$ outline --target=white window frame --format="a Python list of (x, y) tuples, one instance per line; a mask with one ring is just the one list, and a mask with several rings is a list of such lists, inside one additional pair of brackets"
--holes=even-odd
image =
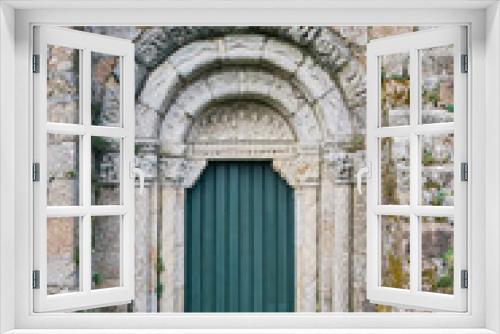
[[(79, 333), (94, 333), (100, 328), (114, 328), (117, 333), (136, 333), (141, 328), (171, 328), (167, 332), (174, 332), (174, 328), (202, 328), (197, 332), (215, 332), (214, 328), (254, 328), (251, 332), (258, 332), (257, 328), (295, 328), (273, 332), (320, 332), (341, 332), (340, 328), (351, 328), (350, 332), (368, 333), (379, 332), (398, 332), (398, 328), (406, 328), (405, 332), (448, 333), (498, 333), (500, 329), (499, 250), (500, 230), (496, 223), (500, 220), (500, 186), (499, 117), (496, 111), (500, 109), (500, 11), (496, 1), (451, 1), (437, 0), (432, 2), (416, 0), (402, 2), (382, 1), (292, 1), (285, 4), (279, 1), (246, 1), (229, 4), (214, 0), (194, 1), (184, 5), (177, 2), (160, 3), (155, 1), (56, 1), (42, 0), (34, 1), (12, 0), (0, 3), (0, 100), (2, 111), (0, 115), (0, 216), (2, 220), (0, 227), (0, 331), (43, 333), (48, 329), (79, 328)], [(32, 204), (26, 200), (32, 192), (31, 177), (32, 137), (30, 56), (31, 52), (31, 27), (36, 24), (69, 25), (294, 25), (411, 25), (466, 24), (470, 26), (469, 47), (471, 57), (468, 132), (470, 136), (468, 144), (470, 169), (468, 222), (473, 222), (468, 242), (468, 256), (471, 261), (468, 295), (468, 309), (467, 313), (409, 314), (286, 314), (280, 315), (258, 314), (202, 315), (194, 314), (36, 314), (32, 312), (31, 290)], [(485, 247), (488, 251), (488, 266), (485, 266)], [(210, 10), (203, 9), (211, 6), (218, 8)]]
[[(367, 298), (375, 303), (435, 310), (466, 311), (467, 290), (461, 286), (462, 270), (467, 270), (467, 181), (461, 180), (461, 163), (467, 163), (467, 73), (462, 73), (462, 55), (467, 55), (467, 28), (452, 26), (432, 29), (373, 40), (367, 47), (367, 160), (372, 169), (367, 185)], [(449, 45), (453, 46), (454, 106), (454, 122), (442, 123), (422, 124), (420, 120), (421, 98), (420, 50)], [(419, 218), (426, 217), (452, 217), (454, 222), (453, 235), (454, 265), (453, 295), (421, 291), (421, 270), (422, 248)], [(430, 206), (421, 204), (421, 135), (454, 134), (454, 161), (453, 172), (454, 206)], [(406, 53), (409, 57), (410, 93), (410, 121), (409, 125), (393, 126), (382, 126), (380, 118), (380, 56)], [(409, 289), (401, 289), (381, 286), (381, 217), (391, 215), (408, 217), (410, 233), (410, 254)], [(410, 153), (410, 197), (408, 205), (381, 205), (380, 140), (383, 138), (405, 138), (408, 142)]]
[[(34, 242), (34, 269), (39, 271), (39, 288), (33, 290), (35, 312), (59, 311), (69, 311), (104, 306), (129, 303), (134, 298), (135, 262), (127, 259), (134, 259), (135, 207), (135, 189), (133, 180), (135, 132), (134, 93), (135, 82), (134, 69), (134, 45), (127, 40), (56, 27), (38, 26), (34, 28), (34, 54), (39, 55), (39, 73), (34, 74), (34, 140), (33, 149), (35, 162), (39, 164), (39, 181), (33, 184), (34, 210), (33, 238)], [(79, 291), (47, 295), (47, 219), (53, 217), (72, 217), (79, 218), (79, 255), (80, 259), (79, 282)], [(47, 120), (47, 45), (64, 47), (79, 51), (79, 124), (51, 122)], [(79, 136), (79, 206), (47, 206), (47, 164), (47, 133)], [(91, 116), (91, 52), (115, 56), (120, 58), (120, 124), (113, 126), (92, 125)], [(98, 216), (114, 216), (120, 218), (118, 230), (120, 262), (120, 285), (116, 287), (92, 290), (91, 285), (91, 264), (92, 260), (91, 239), (91, 219)], [(120, 186), (120, 205), (91, 205), (91, 139), (92, 135), (120, 140), (119, 182)]]

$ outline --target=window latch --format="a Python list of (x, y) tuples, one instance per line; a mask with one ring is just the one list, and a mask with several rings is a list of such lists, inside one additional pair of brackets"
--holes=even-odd
[(371, 170), (370, 163), (367, 163), (366, 166), (359, 169), (356, 175), (357, 181), (357, 190), (360, 195), (362, 194), (362, 178), (365, 174), (367, 179), (371, 177)]
[(139, 193), (142, 194), (144, 190), (144, 184), (145, 174), (143, 170), (139, 168), (135, 167), (135, 163), (134, 162), (130, 162), (130, 167), (129, 165), (130, 171), (130, 178), (135, 180), (136, 175), (139, 179)]

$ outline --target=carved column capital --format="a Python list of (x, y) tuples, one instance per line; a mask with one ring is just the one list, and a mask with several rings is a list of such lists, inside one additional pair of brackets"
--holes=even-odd
[(294, 157), (282, 159), (273, 159), (273, 169), (277, 172), (292, 186), (319, 186), (319, 155), (313, 153), (311, 154), (298, 154)]
[(160, 158), (160, 172), (161, 180), (163, 183), (174, 187), (187, 188), (191, 187), (196, 181), (203, 171), (207, 164), (207, 160), (191, 160), (181, 157)]

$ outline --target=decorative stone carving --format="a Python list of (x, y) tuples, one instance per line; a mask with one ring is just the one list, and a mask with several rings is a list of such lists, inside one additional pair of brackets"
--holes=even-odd
[(186, 156), (192, 159), (261, 159), (274, 159), (289, 158), (295, 155), (296, 149), (296, 145), (284, 144), (265, 144), (261, 145), (249, 144), (194, 144), (186, 146)]
[(286, 120), (277, 112), (265, 104), (253, 102), (225, 102), (211, 107), (207, 110), (195, 120), (187, 136), (187, 144), (202, 143), (251, 143), (266, 142), (273, 143), (282, 142), (291, 142), (295, 141), (295, 137)]
[(318, 155), (296, 155), (298, 156), (288, 159), (273, 159), (273, 167), (291, 186), (315, 186), (319, 185), (319, 159)]
[(160, 161), (160, 175), (163, 182), (171, 186), (183, 188), (190, 188), (201, 174), (207, 163), (206, 160), (189, 160), (182, 158), (162, 158)]
[[(194, 45), (184, 46), (172, 54), (169, 60), (165, 62), (156, 69), (145, 82), (139, 101), (156, 112), (161, 114), (164, 103), (169, 101), (179, 85), (179, 76), (189, 77), (199, 69), (227, 64), (235, 61), (253, 64), (260, 61), (278, 66), (279, 72), (288, 73), (310, 99), (318, 99), (336, 86), (327, 72), (313, 62), (312, 58), (308, 57), (302, 60), (302, 52), (292, 45), (272, 39), (264, 40), (262, 36), (248, 35), (240, 35), (238, 36), (229, 36), (223, 39), (217, 39), (198, 42)], [(208, 83), (213, 98), (222, 98), (231, 94), (240, 94), (244, 92), (237, 92), (237, 87), (246, 91), (245, 93), (262, 95), (271, 90), (276, 94), (266, 94), (273, 95), (275, 100), (280, 101), (286, 110), (293, 114), (303, 104), (300, 92), (290, 99), (290, 84), (279, 82), (283, 80), (276, 75), (271, 76), (271, 84), (263, 79), (253, 83), (248, 78), (249, 74), (226, 71), (221, 77), (211, 77)], [(202, 102), (206, 89), (192, 91), (191, 93), (201, 94), (196, 102)], [(194, 109), (189, 108), (185, 112), (194, 113)], [(283, 52), (287, 48), (291, 52)], [(179, 96), (178, 101), (183, 98)], [(310, 42), (300, 40), (305, 43)], [(290, 58), (290, 54), (295, 56)]]
[[(289, 122), (298, 142), (310, 143), (319, 141), (321, 136), (314, 111), (301, 96), (295, 88), (281, 78), (261, 71), (251, 70), (244, 70), (240, 71), (229, 70), (209, 74), (207, 78), (202, 78), (186, 88), (187, 93), (181, 93), (175, 103), (171, 105), (165, 116), (160, 133), (162, 144), (162, 152), (166, 153), (164, 146), (170, 143), (183, 143), (188, 132), (188, 128), (191, 123), (191, 118), (196, 119), (202, 110), (213, 100), (236, 99), (244, 99), (262, 100), (276, 108), (283, 115), (290, 118)], [(300, 113), (295, 109), (300, 106)], [(279, 89), (280, 94), (274, 94)], [(244, 86), (244, 93), (240, 88)]]

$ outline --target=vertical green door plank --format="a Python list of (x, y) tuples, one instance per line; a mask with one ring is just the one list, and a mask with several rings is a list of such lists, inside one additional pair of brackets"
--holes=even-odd
[(215, 300), (214, 296), (215, 286), (215, 224), (215, 168), (211, 168), (207, 170), (204, 181), (202, 209), (202, 267), (202, 312), (209, 312), (215, 310)]
[[(184, 233), (184, 256), (185, 268), (191, 268), (192, 254), (192, 248), (190, 242), (192, 239), (192, 200), (191, 196), (193, 191), (189, 191), (185, 194), (184, 201), (185, 214), (184, 221), (185, 228)], [(185, 293), (184, 302), (185, 306), (185, 310), (191, 309), (192, 289), (192, 275), (189, 275), (189, 270), (184, 270)], [(164, 263), (163, 259), (157, 258), (157, 266), (160, 262)], [(159, 285), (157, 285), (157, 293), (159, 293)]]
[(252, 309), (252, 303), (251, 298), (253, 291), (251, 283), (252, 275), (252, 271), (251, 260), (252, 256), (251, 251), (251, 236), (250, 221), (251, 217), (250, 198), (250, 171), (254, 164), (250, 162), (240, 164), (240, 183), (239, 212), (240, 216), (239, 219), (240, 223), (239, 236), (240, 251), (239, 282), (240, 283), (239, 290), (239, 311), (244, 312), (250, 312)]
[(295, 308), (295, 222), (295, 197), (294, 199), (295, 194), (293, 189), (288, 185), (287, 194), (287, 205), (288, 211), (287, 218), (288, 216), (287, 225), (288, 225), (287, 232), (287, 253), (288, 251), (287, 262), (288, 274), (286, 279), (288, 290), (287, 296), (288, 306), (287, 312), (293, 312)]
[(201, 183), (194, 187), (191, 194), (192, 202), (192, 238), (190, 242), (192, 249), (191, 271), (195, 275), (191, 275), (192, 287), (191, 308), (192, 312), (201, 312), (201, 297), (202, 299), (201, 290), (202, 292), (201, 283), (201, 274), (200, 276), (202, 259), (201, 254), (201, 206), (202, 202), (201, 195), (201, 191), (204, 182), (199, 182)]
[(239, 249), (239, 168), (238, 164), (229, 164), (229, 206), (228, 210), (229, 214), (229, 245), (228, 254), (229, 258), (228, 269), (228, 293), (229, 299), (228, 306), (228, 310), (232, 312), (237, 312), (239, 304), (239, 256), (240, 258)]
[(276, 176), (277, 200), (277, 217), (276, 221), (277, 225), (277, 234), (276, 238), (277, 248), (277, 311), (282, 312), (287, 311), (287, 304), (286, 297), (288, 292), (287, 289), (287, 279), (288, 275), (287, 266), (287, 246), (288, 248), (287, 239), (287, 224), (288, 220), (287, 213), (287, 185), (283, 182), (279, 182), (280, 180)]
[(264, 278), (264, 311), (269, 312), (276, 312), (276, 283), (277, 279), (276, 256), (276, 182), (274, 170), (267, 168), (265, 170), (264, 199), (265, 197), (264, 206)]
[(216, 297), (216, 301), (215, 312), (225, 312), (225, 306), (226, 276), (225, 274), (226, 264), (226, 236), (227, 214), (227, 165), (225, 164), (217, 164), (215, 167), (215, 199), (216, 203), (215, 210), (215, 245), (216, 249), (215, 258), (215, 265), (216, 287), (215, 291)]
[(253, 193), (253, 234), (253, 312), (264, 312), (263, 303), (263, 230), (264, 210), (263, 212), (264, 194), (263, 189), (264, 185), (263, 166), (261, 164), (254, 166)]

